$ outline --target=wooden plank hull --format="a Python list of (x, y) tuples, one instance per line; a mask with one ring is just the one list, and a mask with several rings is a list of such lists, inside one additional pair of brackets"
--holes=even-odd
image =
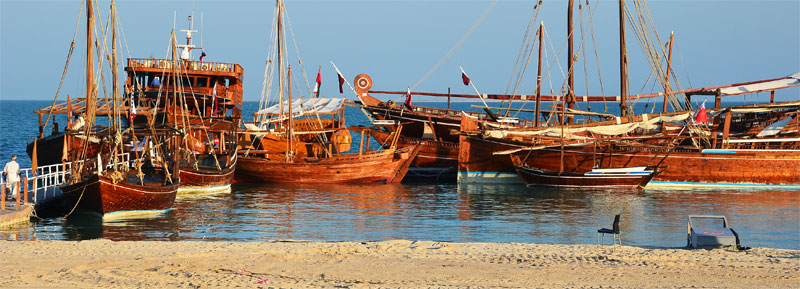
[[(653, 186), (722, 186), (745, 187), (776, 186), (781, 187), (800, 187), (800, 152), (792, 150), (710, 150), (705, 152), (693, 150), (675, 150), (666, 157), (661, 165), (664, 171), (655, 177), (648, 185)], [(647, 147), (588, 146), (566, 146), (564, 152), (563, 171), (570, 172), (590, 171), (593, 167), (629, 167), (654, 165), (666, 155), (667, 148), (657, 150)], [(487, 177), (483, 180), (477, 177), (509, 172), (513, 165), (508, 155), (494, 155), (493, 152), (531, 146), (524, 143), (505, 139), (483, 139), (479, 137), (462, 137), (460, 156), (459, 171), (459, 180), (463, 175), (472, 177), (471, 182), (493, 182)], [(531, 151), (526, 162), (526, 166), (548, 170), (559, 171), (561, 164), (561, 150), (557, 148), (548, 148)], [(521, 151), (515, 154), (524, 159), (529, 151)]]
[(135, 184), (128, 182), (113, 183), (110, 179), (102, 176), (93, 175), (83, 181), (62, 187), (66, 210), (76, 209), (90, 211), (103, 215), (114, 212), (152, 210), (166, 210), (173, 206), (179, 184), (165, 185), (145, 182), (145, 185)]
[[(391, 105), (381, 104), (379, 105), (367, 105), (363, 108), (369, 112), (374, 119), (379, 120), (391, 120), (397, 123), (403, 123), (403, 129), (400, 135), (415, 138), (421, 138), (426, 132), (426, 126), (442, 141), (456, 143), (458, 142), (458, 136), (451, 134), (451, 131), (458, 130), (461, 119), (462, 111), (441, 109), (429, 107), (414, 107), (414, 109), (409, 109), (401, 105)], [(476, 115), (485, 120), (485, 115), (480, 113), (470, 112), (470, 114)], [(386, 127), (392, 131), (395, 127)]]
[[(398, 140), (397, 147), (407, 147), (420, 146), (419, 152), (411, 165), (411, 169), (418, 168), (456, 169), (458, 162), (458, 143), (402, 136)], [(355, 132), (366, 131), (380, 143), (383, 144), (384, 148), (388, 148), (392, 133), (387, 131), (374, 128), (364, 127), (351, 127)], [(406, 129), (404, 125), (403, 132)]]
[(521, 184), (524, 182), (519, 177), (513, 164), (508, 155), (495, 155), (494, 152), (522, 147), (524, 145), (518, 145), (511, 141), (501, 142), (469, 136), (461, 136), (459, 144), (458, 165), (458, 182), (466, 184), (473, 183), (500, 183)]
[(391, 183), (396, 183), (401, 181), (407, 172), (410, 164), (418, 149), (411, 150), (406, 148), (396, 150), (372, 151), (361, 155), (355, 154), (342, 155), (319, 159), (298, 159), (294, 162), (288, 163), (281, 160), (274, 160), (260, 157), (240, 156), (237, 165), (237, 178), (244, 180), (272, 183), (370, 183), (374, 182)]
[(631, 175), (621, 174), (614, 175), (608, 174), (598, 174), (594, 175), (582, 173), (563, 172), (542, 170), (521, 166), (517, 166), (516, 170), (521, 179), (528, 185), (550, 186), (555, 187), (586, 188), (611, 188), (634, 189), (642, 189), (653, 177), (654, 173), (644, 174), (635, 174)]
[(205, 168), (201, 167), (195, 170), (194, 167), (180, 168), (180, 175), (181, 183), (178, 190), (178, 194), (205, 193), (209, 193), (226, 191), (230, 190), (230, 186), (233, 181), (237, 158), (233, 157), (233, 162), (219, 170), (215, 168)]

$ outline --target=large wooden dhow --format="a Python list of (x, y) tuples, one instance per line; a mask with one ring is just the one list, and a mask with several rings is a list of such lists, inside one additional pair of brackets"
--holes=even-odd
[[(111, 3), (111, 54), (108, 58), (110, 63), (112, 95), (109, 115), (110, 125), (106, 127), (97, 125), (96, 117), (98, 85), (95, 81), (94, 46), (95, 26), (93, 1), (86, 1), (87, 28), (86, 69), (86, 79), (85, 124), (80, 130), (72, 131), (65, 135), (65, 143), (75, 143), (74, 139), (97, 139), (98, 154), (89, 154), (89, 147), (78, 148), (69, 147), (66, 152), (65, 167), (68, 163), (70, 167), (69, 180), (60, 186), (65, 208), (71, 213), (78, 209), (97, 213), (104, 216), (111, 213), (138, 211), (162, 211), (172, 207), (180, 181), (176, 174), (178, 134), (168, 126), (155, 127), (152, 122), (148, 129), (136, 130), (132, 127), (124, 128), (122, 124), (121, 91), (117, 82), (116, 19), (116, 8), (114, 2)], [(125, 153), (127, 143), (149, 143), (149, 150), (132, 148), (131, 152)], [(38, 165), (34, 156), (34, 168)]]
[[(342, 153), (348, 150), (351, 138), (344, 125), (343, 110), (344, 99), (319, 98), (320, 77), (318, 72), (317, 84), (314, 97), (293, 99), (291, 80), (292, 72), (283, 49), (285, 42), (283, 23), (285, 12), (283, 1), (278, 0), (275, 13), (276, 17), (275, 22), (276, 41), (272, 44), (275, 49), (269, 49), (275, 53), (269, 56), (266, 83), (271, 86), (273, 80), (271, 71), (277, 70), (277, 104), (269, 106), (271, 91), (265, 87), (262, 100), (263, 107), (254, 114), (256, 122), (247, 125), (239, 142), (241, 146), (237, 164), (237, 177), (245, 180), (275, 183), (364, 183), (375, 182), (396, 183), (403, 179), (414, 156), (417, 152), (416, 148), (395, 148), (396, 137), (388, 149), (380, 150), (364, 150), (366, 138), (362, 136), (358, 153)], [(322, 115), (331, 115), (330, 119), (319, 117)]]
[(130, 170), (125, 172), (112, 171), (108, 174), (91, 174), (77, 182), (61, 187), (63, 193), (66, 208), (72, 210), (82, 210), (105, 215), (111, 213), (121, 213), (133, 211), (158, 211), (172, 208), (178, 190), (179, 182), (173, 182), (156, 173), (148, 173), (140, 177), (137, 171)]
[[(784, 102), (767, 104), (728, 107), (707, 110), (720, 117), (717, 124), (707, 129), (699, 130), (700, 135), (620, 135), (620, 131), (631, 131), (656, 124), (666, 120), (686, 120), (692, 117), (693, 112), (681, 112), (661, 114), (632, 116), (622, 123), (601, 123), (563, 128), (568, 135), (576, 136), (589, 131), (608, 134), (616, 130), (618, 136), (607, 136), (601, 141), (591, 138), (576, 138), (569, 144), (562, 147), (544, 142), (542, 136), (559, 133), (562, 128), (554, 127), (537, 129), (488, 129), (481, 131), (475, 122), (465, 121), (465, 131), (461, 137), (459, 171), (460, 180), (468, 183), (499, 181), (498, 175), (510, 175), (514, 166), (509, 155), (525, 159), (525, 166), (543, 170), (567, 172), (586, 172), (599, 167), (646, 167), (660, 162), (664, 170), (649, 183), (649, 187), (681, 187), (686, 186), (719, 187), (800, 187), (800, 139), (797, 134), (797, 117), (800, 102)], [(664, 145), (674, 140), (676, 145)]]
[(321, 158), (298, 158), (288, 161), (281, 159), (277, 154), (278, 159), (273, 159), (261, 157), (245, 156), (240, 157), (237, 166), (237, 176), (245, 180), (272, 183), (399, 183), (404, 177), (416, 151), (409, 147), (398, 149), (393, 148), (382, 150), (359, 153), (350, 153)]
[[(382, 150), (369, 150), (369, 134), (362, 134), (358, 153), (343, 153), (349, 149), (351, 138), (343, 123), (343, 99), (312, 98), (293, 101), (289, 88), (287, 104), (281, 103), (259, 110), (255, 115), (268, 117), (265, 121), (247, 125), (248, 129), (242, 133), (239, 141), (240, 147), (236, 171), (237, 179), (254, 182), (281, 183), (396, 183), (402, 181), (412, 161), (419, 150), (418, 146), (399, 148), (396, 145), (400, 130), (394, 136), (388, 147)], [(319, 114), (334, 116), (326, 121), (322, 121)], [(299, 120), (304, 125), (299, 126), (294, 123)], [(291, 76), (291, 66), (287, 73)], [(333, 126), (323, 126), (326, 122)]]
[(178, 190), (179, 194), (212, 193), (230, 191), (236, 165), (236, 138), (241, 115), (243, 76), (243, 69), (239, 64), (204, 61), (205, 52), (196, 60), (194, 50), (203, 49), (192, 44), (192, 34), (200, 32), (193, 29), (192, 17), (189, 17), (190, 29), (180, 30), (186, 33), (186, 44), (176, 44), (173, 33), (172, 52), (172, 59), (151, 59), (132, 58), (128, 59), (126, 68), (127, 76), (125, 89), (129, 92), (128, 103), (134, 107), (153, 108), (154, 114), (129, 114), (129, 121), (136, 125), (146, 125), (151, 122), (162, 123), (174, 123), (176, 128), (184, 133), (185, 137), (180, 145), (181, 157), (179, 164), (179, 175), (181, 179), (181, 185)]

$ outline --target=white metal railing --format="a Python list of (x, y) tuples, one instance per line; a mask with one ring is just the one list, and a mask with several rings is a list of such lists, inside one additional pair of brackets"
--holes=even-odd
[[(69, 181), (71, 170), (73, 163), (77, 164), (89, 161), (98, 162), (96, 157), (91, 159), (50, 165), (38, 167), (36, 171), (32, 171), (32, 168), (20, 169), (20, 189), (18, 192), (18, 198), (24, 197), (26, 192), (32, 194), (34, 203), (56, 197), (60, 194), (60, 186)], [(124, 153), (119, 156), (118, 162), (130, 167), (130, 153)], [(113, 162), (109, 162), (104, 165), (104, 169), (108, 169), (113, 167)], [(0, 178), (0, 183), (5, 184), (6, 182), (5, 178)], [(108, 160), (100, 160), (102, 162)]]

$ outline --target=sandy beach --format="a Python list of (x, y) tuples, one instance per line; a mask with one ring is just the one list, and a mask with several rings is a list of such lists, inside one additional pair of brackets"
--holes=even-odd
[(114, 242), (106, 240), (84, 241), (0, 241), (2, 264), (0, 268), (0, 287), (9, 288), (323, 288), (639, 288), (795, 288), (800, 287), (800, 251), (760, 248), (737, 252), (721, 250), (651, 249), (627, 246), (522, 244), (518, 243), (454, 243), (400, 240), (375, 242), (305, 242), (301, 241), (273, 242)]

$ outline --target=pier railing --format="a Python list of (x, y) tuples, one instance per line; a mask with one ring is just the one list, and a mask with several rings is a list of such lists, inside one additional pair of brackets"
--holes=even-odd
[[(35, 203), (45, 202), (60, 196), (61, 192), (60, 187), (69, 181), (71, 175), (70, 173), (73, 166), (85, 162), (97, 162), (96, 158), (91, 159), (37, 167), (35, 171), (31, 168), (27, 168), (20, 170), (20, 182), (16, 185), (19, 186), (17, 200), (17, 207), (20, 203), (31, 202)], [(129, 153), (122, 153), (118, 159), (118, 163), (130, 167), (131, 162)], [(5, 189), (7, 182), (4, 178), (0, 180), (0, 185), (3, 188), (2, 197), (5, 201)], [(107, 162), (103, 167), (107, 169), (114, 167), (113, 162)]]

